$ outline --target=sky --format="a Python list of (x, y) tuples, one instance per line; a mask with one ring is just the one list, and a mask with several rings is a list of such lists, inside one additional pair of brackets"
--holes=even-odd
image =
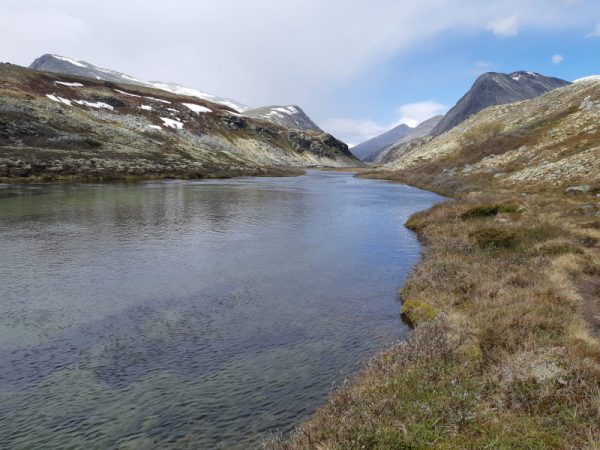
[(43, 53), (59, 54), (123, 72), (142, 79), (174, 82), (255, 106), (274, 104), (297, 104), (325, 130), (353, 146), (404, 122), (411, 127), (430, 117), (447, 111), (467, 91), (480, 73), (528, 70), (569, 80), (600, 73), (600, 0), (203, 0), (105, 0), (96, 2), (77, 0), (2, 0), (0, 4), (0, 28), (5, 38), (0, 40), (0, 60), (26, 66)]

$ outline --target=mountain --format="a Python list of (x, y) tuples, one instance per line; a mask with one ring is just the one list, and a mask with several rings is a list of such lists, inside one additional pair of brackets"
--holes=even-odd
[(299, 106), (293, 105), (285, 106), (276, 105), (272, 106), (268, 106), (247, 110), (243, 112), (244, 116), (251, 117), (271, 122), (287, 128), (303, 130), (308, 130), (322, 132), (322, 131), (305, 113)]
[(132, 76), (108, 69), (98, 67), (90, 63), (73, 59), (68, 57), (50, 54), (45, 54), (37, 59), (28, 67), (34, 70), (58, 73), (102, 80), (118, 83), (124, 83), (160, 89), (177, 94), (195, 97), (215, 103), (230, 107), (238, 112), (242, 112), (250, 108), (243, 104), (230, 99), (216, 96), (193, 89), (170, 83), (144, 81)]
[(68, 75), (72, 75), (119, 83), (124, 83), (158, 89), (179, 95), (195, 97), (228, 107), (246, 116), (268, 121), (287, 128), (323, 132), (304, 112), (301, 108), (295, 105), (283, 106), (269, 106), (257, 108), (253, 108), (231, 99), (210, 94), (176, 84), (157, 81), (144, 81), (132, 76), (108, 69), (101, 68), (85, 61), (81, 61), (59, 55), (45, 54), (33, 62), (29, 67), (34, 70), (58, 73)]
[(362, 160), (369, 155), (376, 153), (382, 150), (406, 136), (413, 129), (403, 123), (382, 134), (361, 143), (351, 149), (352, 153), (360, 159)]
[(570, 84), (571, 83), (557, 78), (547, 77), (537, 73), (520, 71), (508, 74), (490, 72), (482, 75), (476, 80), (472, 87), (446, 115), (442, 121), (432, 130), (432, 135), (437, 136), (455, 127), (467, 119), (472, 115), (490, 106), (499, 105), (535, 98), (554, 89)]
[(242, 115), (223, 103), (214, 103), (197, 97), (176, 94), (137, 83), (122, 83), (32, 70), (9, 64), (0, 64), (0, 177), (40, 180), (69, 179), (104, 179), (134, 176), (169, 177), (206, 177), (281, 173), (281, 167), (340, 166), (356, 166), (358, 162), (345, 144), (322, 132), (295, 130)]
[(469, 191), (469, 186), (484, 187), (488, 189), (518, 189), (522, 192), (578, 189), (585, 191), (600, 190), (600, 88), (600, 80), (589, 79), (553, 90), (539, 97), (521, 102), (489, 107), (473, 115), (458, 126), (405, 152), (397, 159), (383, 166), (381, 170), (394, 173), (396, 178), (412, 184), (443, 192), (456, 192), (456, 186)]
[(367, 162), (385, 163), (397, 158), (402, 152), (404, 147), (415, 140), (428, 136), (435, 127), (443, 119), (444, 115), (437, 115), (423, 122), (416, 127), (411, 129), (405, 136), (396, 142), (382, 150), (378, 150), (367, 155), (363, 160)]

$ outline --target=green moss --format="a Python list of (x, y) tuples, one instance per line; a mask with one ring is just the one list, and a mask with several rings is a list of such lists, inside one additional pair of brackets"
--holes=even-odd
[(559, 256), (566, 254), (582, 254), (583, 252), (581, 249), (575, 246), (566, 244), (559, 244), (555, 245), (551, 245), (545, 246), (540, 249), (540, 253), (544, 256), (552, 257)]
[(410, 299), (403, 302), (402, 307), (402, 314), (409, 323), (416, 326), (421, 323), (435, 319), (441, 310), (425, 302), (418, 300)]

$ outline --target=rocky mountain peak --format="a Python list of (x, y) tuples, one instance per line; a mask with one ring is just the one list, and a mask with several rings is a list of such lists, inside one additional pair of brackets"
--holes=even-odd
[(244, 111), (245, 116), (268, 121), (287, 128), (323, 132), (308, 116), (298, 105), (273, 105), (251, 109)]
[(490, 72), (482, 74), (475, 82), (471, 88), (457, 103), (434, 129), (432, 135), (437, 136), (455, 127), (474, 114), (490, 106), (505, 104), (535, 98), (554, 89), (568, 85), (568, 81), (563, 80), (528, 71), (518, 71), (509, 74)]

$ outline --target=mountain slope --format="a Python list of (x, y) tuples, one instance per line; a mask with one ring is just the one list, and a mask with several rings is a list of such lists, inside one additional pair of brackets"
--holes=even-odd
[(453, 128), (474, 114), (490, 106), (505, 104), (534, 98), (552, 90), (570, 84), (569, 82), (556, 78), (548, 77), (532, 72), (516, 72), (509, 74), (496, 73), (490, 72), (482, 75), (477, 79), (472, 87), (446, 115), (442, 121), (434, 128), (431, 134), (437, 136)]
[(367, 162), (375, 162), (379, 164), (389, 162), (397, 158), (402, 153), (405, 146), (410, 145), (414, 145), (415, 140), (419, 140), (431, 134), (432, 131), (443, 118), (443, 115), (439, 115), (431, 118), (423, 122), (416, 127), (410, 130), (407, 135), (391, 145), (383, 149), (372, 153), (366, 156), (363, 160)]
[(411, 132), (412, 128), (404, 124), (401, 124), (382, 134), (365, 141), (351, 149), (352, 153), (360, 159), (363, 160), (369, 155), (375, 154), (403, 138)]
[(582, 190), (600, 188), (600, 110), (600, 82), (592, 79), (553, 90), (535, 99), (487, 108), (451, 130), (401, 155), (399, 159), (383, 166), (383, 170), (397, 172), (399, 177), (415, 184), (444, 191), (450, 186), (459, 185), (468, 189), (469, 185), (496, 189), (509, 188), (545, 190), (560, 189), (583, 185)]
[(45, 54), (34, 61), (29, 67), (34, 70), (58, 73), (68, 75), (72, 75), (118, 83), (123, 83), (149, 87), (163, 90), (177, 94), (195, 97), (230, 107), (238, 112), (242, 112), (250, 108), (249, 107), (233, 100), (208, 94), (197, 90), (170, 83), (144, 81), (132, 76), (108, 69), (101, 68), (84, 61), (80, 61), (60, 55)]
[(293, 105), (285, 106), (275, 105), (251, 109), (247, 110), (243, 112), (244, 116), (251, 117), (271, 122), (287, 128), (302, 130), (307, 130), (321, 132), (322, 131), (305, 113), (299, 106)]
[(108, 69), (101, 68), (85, 61), (81, 61), (59, 55), (45, 54), (33, 62), (29, 67), (34, 70), (43, 71), (83, 77), (119, 83), (124, 83), (163, 90), (174, 94), (195, 97), (228, 107), (239, 113), (243, 113), (246, 116), (263, 120), (291, 129), (316, 131), (323, 132), (304, 112), (300, 107), (294, 105), (284, 106), (279, 105), (253, 108), (231, 99), (210, 94), (176, 84), (157, 81), (144, 81), (132, 76)]
[(100, 80), (40, 72), (2, 63), (0, 72), (0, 177), (41, 179), (50, 180), (64, 177), (87, 178), (122, 178), (126, 176), (157, 176), (196, 177), (272, 173), (275, 166), (304, 167), (319, 165), (332, 166), (356, 165), (357, 161), (345, 145), (328, 134), (311, 131), (290, 130), (270, 123), (242, 116), (227, 106), (192, 97), (178, 95), (140, 85), (122, 84)]

